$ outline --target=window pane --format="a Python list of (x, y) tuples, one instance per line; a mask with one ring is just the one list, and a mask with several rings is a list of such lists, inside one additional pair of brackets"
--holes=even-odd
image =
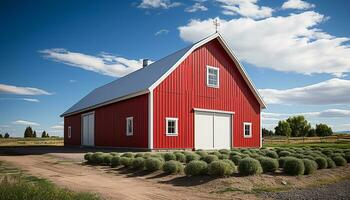
[(168, 127), (167, 133), (171, 134), (175, 134), (176, 130), (176, 121), (174, 120), (168, 120), (168, 125), (167, 123)]

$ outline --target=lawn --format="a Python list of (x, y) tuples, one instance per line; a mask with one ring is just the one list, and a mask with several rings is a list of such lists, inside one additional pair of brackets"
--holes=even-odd
[(263, 147), (283, 147), (287, 148), (292, 147), (314, 147), (331, 148), (349, 149), (350, 149), (350, 142), (345, 142), (339, 141), (341, 142), (327, 143), (308, 143), (290, 144), (264, 144)]
[(0, 147), (5, 146), (3, 147), (18, 146), (62, 146), (64, 145), (63, 140), (63, 138), (59, 138), (53, 137), (55, 138), (0, 138)]
[(79, 193), (71, 191), (67, 189), (60, 188), (56, 186), (52, 183), (45, 179), (40, 178), (33, 176), (27, 176), (20, 170), (4, 163), (0, 161), (0, 200), (9, 200), (42, 199), (59, 200), (63, 199), (68, 200), (74, 199), (89, 200), (96, 200), (100, 199), (97, 195), (88, 193)]

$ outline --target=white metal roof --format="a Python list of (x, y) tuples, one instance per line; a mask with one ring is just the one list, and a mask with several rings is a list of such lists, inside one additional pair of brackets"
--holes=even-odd
[(66, 116), (74, 114), (112, 103), (147, 93), (152, 90), (158, 85), (191, 53), (197, 48), (214, 39), (217, 38), (231, 57), (238, 67), (240, 72), (250, 88), (259, 102), (262, 108), (267, 108), (263, 100), (247, 75), (243, 67), (223, 39), (220, 34), (216, 33), (202, 40), (176, 52), (134, 72), (100, 87), (95, 89), (66, 111), (60, 116)]

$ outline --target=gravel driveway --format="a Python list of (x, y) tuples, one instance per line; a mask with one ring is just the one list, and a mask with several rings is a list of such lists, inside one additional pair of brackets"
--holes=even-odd
[(289, 191), (285, 192), (269, 193), (265, 193), (263, 196), (266, 198), (286, 200), (331, 200), (329, 199), (336, 200), (349, 200), (350, 198), (350, 180), (345, 180), (347, 181), (344, 181), (328, 185), (326, 185), (314, 188), (300, 189), (293, 189)]

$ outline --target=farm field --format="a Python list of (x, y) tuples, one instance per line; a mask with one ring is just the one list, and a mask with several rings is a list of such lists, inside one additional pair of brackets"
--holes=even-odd
[(0, 138), (0, 147), (4, 147), (23, 146), (63, 146), (63, 138)]
[[(113, 168), (105, 164), (90, 164), (85, 162), (84, 155), (81, 151), (67, 150), (66, 152), (54, 151), (54, 153), (47, 153), (40, 155), (10, 156), (0, 156), (0, 160), (25, 170), (31, 175), (46, 179), (58, 186), (79, 192), (91, 192), (99, 194), (100, 198), (105, 199), (208, 199), (284, 199), (288, 198), (295, 199), (293, 195), (297, 194), (301, 197), (312, 194), (317, 191), (318, 196), (329, 197), (339, 197), (340, 200), (343, 195), (350, 195), (348, 190), (344, 189), (350, 186), (350, 168), (349, 164), (332, 168), (328, 168), (316, 170), (313, 174), (295, 176), (287, 175), (281, 167), (274, 172), (265, 172), (261, 174), (248, 176), (240, 174), (236, 167), (235, 171), (230, 175), (222, 177), (214, 176), (206, 174), (187, 177), (184, 172), (173, 174), (169, 174), (165, 173), (161, 170), (156, 170), (152, 172), (144, 169), (137, 169), (120, 165)], [(128, 157), (121, 152), (115, 152), (121, 157)], [(151, 153), (152, 157), (158, 157), (158, 153)], [(333, 149), (334, 153), (339, 152), (339, 149)], [(243, 157), (243, 149), (239, 154)], [(134, 157), (141, 154), (133, 153)], [(150, 153), (142, 153), (144, 156)], [(300, 148), (293, 148), (297, 150)]]

